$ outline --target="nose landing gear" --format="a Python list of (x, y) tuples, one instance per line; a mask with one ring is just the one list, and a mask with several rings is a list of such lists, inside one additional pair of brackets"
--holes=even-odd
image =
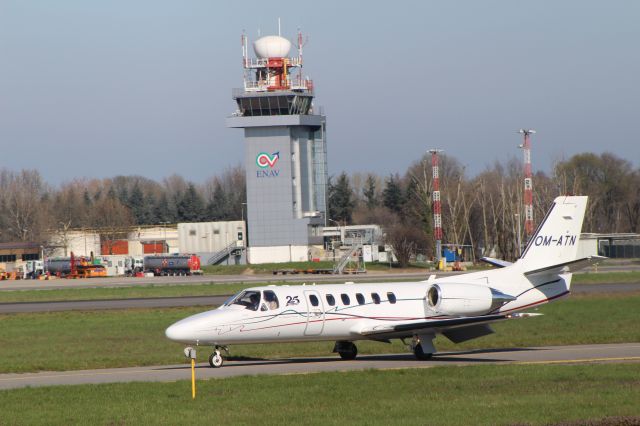
[(214, 350), (208, 359), (209, 363), (209, 365), (213, 368), (221, 368), (224, 362), (224, 359), (222, 355), (221, 350), (228, 352), (227, 347), (216, 346), (215, 345)]

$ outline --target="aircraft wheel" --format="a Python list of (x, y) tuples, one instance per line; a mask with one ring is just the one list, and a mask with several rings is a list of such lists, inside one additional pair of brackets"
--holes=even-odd
[(357, 349), (356, 345), (351, 342), (344, 342), (338, 350), (338, 352), (340, 356), (343, 360), (354, 360), (357, 356)]
[(433, 354), (431, 353), (425, 353), (423, 350), (422, 345), (418, 344), (414, 347), (413, 351), (415, 356), (417, 360), (421, 360), (423, 361), (431, 359)]
[(224, 361), (224, 360), (219, 350), (216, 350), (210, 355), (208, 360), (211, 367), (214, 368), (219, 368), (223, 365)]

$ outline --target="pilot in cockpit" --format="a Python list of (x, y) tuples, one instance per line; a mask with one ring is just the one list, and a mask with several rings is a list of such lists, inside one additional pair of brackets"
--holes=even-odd
[(250, 305), (248, 308), (255, 311), (259, 308), (258, 307), (260, 301), (260, 297), (259, 293), (252, 293), (250, 296)]

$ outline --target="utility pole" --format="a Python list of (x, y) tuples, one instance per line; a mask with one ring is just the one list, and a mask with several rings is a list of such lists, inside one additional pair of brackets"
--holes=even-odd
[(438, 153), (443, 152), (443, 149), (432, 149), (427, 152), (431, 153), (433, 178), (433, 188), (432, 195), (433, 199), (434, 237), (436, 241), (436, 261), (439, 268), (442, 253), (441, 249), (442, 239), (442, 225), (441, 208), (439, 176)]
[(532, 235), (534, 230), (533, 221), (533, 205), (532, 182), (531, 151), (530, 135), (536, 133), (536, 131), (532, 129), (521, 129), (517, 132), (524, 136), (524, 143), (518, 146), (523, 149), (524, 159), (524, 204), (525, 222), (524, 220), (525, 234), (528, 240)]

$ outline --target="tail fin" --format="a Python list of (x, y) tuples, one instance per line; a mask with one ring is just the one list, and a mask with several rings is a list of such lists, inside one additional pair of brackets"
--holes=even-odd
[(521, 257), (517, 263), (521, 265), (524, 272), (537, 270), (563, 264), (569, 263), (577, 259), (577, 250), (588, 197), (584, 196), (562, 196), (556, 198), (553, 204), (529, 241)]

